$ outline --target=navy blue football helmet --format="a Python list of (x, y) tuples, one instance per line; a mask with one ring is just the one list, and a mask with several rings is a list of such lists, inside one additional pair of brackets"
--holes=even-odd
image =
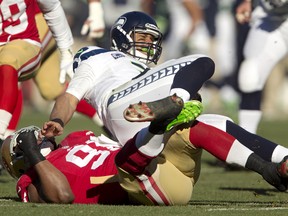
[[(154, 19), (148, 15), (142, 12), (137, 11), (133, 11), (124, 14), (118, 18), (112, 27), (110, 32), (111, 48), (113, 50), (117, 50), (125, 53), (133, 57), (146, 64), (148, 64), (152, 62), (156, 64), (160, 57), (162, 50), (161, 44), (163, 36), (158, 27)], [(154, 39), (153, 43), (141, 42), (135, 42), (135, 33), (140, 33), (153, 35)]]

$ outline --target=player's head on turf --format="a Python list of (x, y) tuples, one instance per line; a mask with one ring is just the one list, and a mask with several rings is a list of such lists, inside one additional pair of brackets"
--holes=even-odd
[(158, 27), (154, 19), (150, 16), (142, 12), (137, 11), (133, 11), (124, 14), (118, 18), (112, 27), (110, 32), (111, 48), (115, 50), (121, 51), (147, 64), (152, 63), (156, 64), (160, 57), (162, 50), (161, 44), (163, 36)]

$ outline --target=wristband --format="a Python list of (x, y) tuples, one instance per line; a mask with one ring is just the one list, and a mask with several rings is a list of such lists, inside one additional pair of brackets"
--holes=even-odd
[[(39, 151), (35, 152), (34, 150), (34, 152), (26, 156), (28, 160), (31, 167), (35, 166), (37, 164), (42, 161), (46, 160), (46, 158), (39, 152), (41, 151), (37, 152)], [(24, 156), (25, 158), (25, 155)]]
[(56, 118), (51, 120), (49, 120), (60, 124), (63, 129), (64, 127), (64, 123), (60, 118)]

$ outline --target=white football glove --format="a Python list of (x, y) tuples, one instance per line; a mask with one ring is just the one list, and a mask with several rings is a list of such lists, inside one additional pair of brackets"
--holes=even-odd
[(81, 32), (82, 35), (86, 35), (88, 32), (89, 30), (89, 35), (87, 35), (91, 38), (99, 38), (103, 36), (104, 35), (105, 25), (103, 13), (103, 9), (101, 3), (102, 2), (92, 2), (90, 3), (89, 4), (89, 15), (84, 24), (82, 27)]
[(60, 64), (60, 71), (59, 82), (62, 84), (64, 84), (66, 80), (66, 76), (68, 76), (71, 80), (73, 76), (73, 54), (71, 49), (66, 49), (68, 50), (60, 50), (61, 55)]

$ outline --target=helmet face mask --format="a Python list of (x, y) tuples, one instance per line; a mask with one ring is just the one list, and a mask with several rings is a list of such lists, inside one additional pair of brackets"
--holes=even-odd
[[(162, 42), (162, 34), (159, 29), (154, 19), (142, 12), (133, 11), (135, 12), (130, 12), (123, 15), (117, 20), (111, 30), (110, 36), (111, 38), (111, 49), (121, 51), (146, 64), (152, 63), (156, 64), (160, 57), (162, 50), (161, 44)], [(153, 36), (154, 40), (151, 42), (136, 41), (136, 34), (148, 34)]]
[(4, 167), (7, 171), (13, 178), (17, 179), (26, 171), (29, 166), (30, 168), (29, 162), (24, 159), (24, 155), (22, 150), (19, 147), (17, 143), (17, 138), (22, 132), (29, 131), (33, 131), (36, 139), (39, 146), (39, 150), (43, 156), (47, 156), (50, 152), (56, 149), (57, 147), (55, 140), (51, 139), (43, 138), (45, 139), (40, 139), (39, 134), (40, 128), (35, 126), (31, 126), (20, 129), (9, 136), (4, 140), (2, 145), (1, 148), (1, 152), (2, 162), (4, 166)]

